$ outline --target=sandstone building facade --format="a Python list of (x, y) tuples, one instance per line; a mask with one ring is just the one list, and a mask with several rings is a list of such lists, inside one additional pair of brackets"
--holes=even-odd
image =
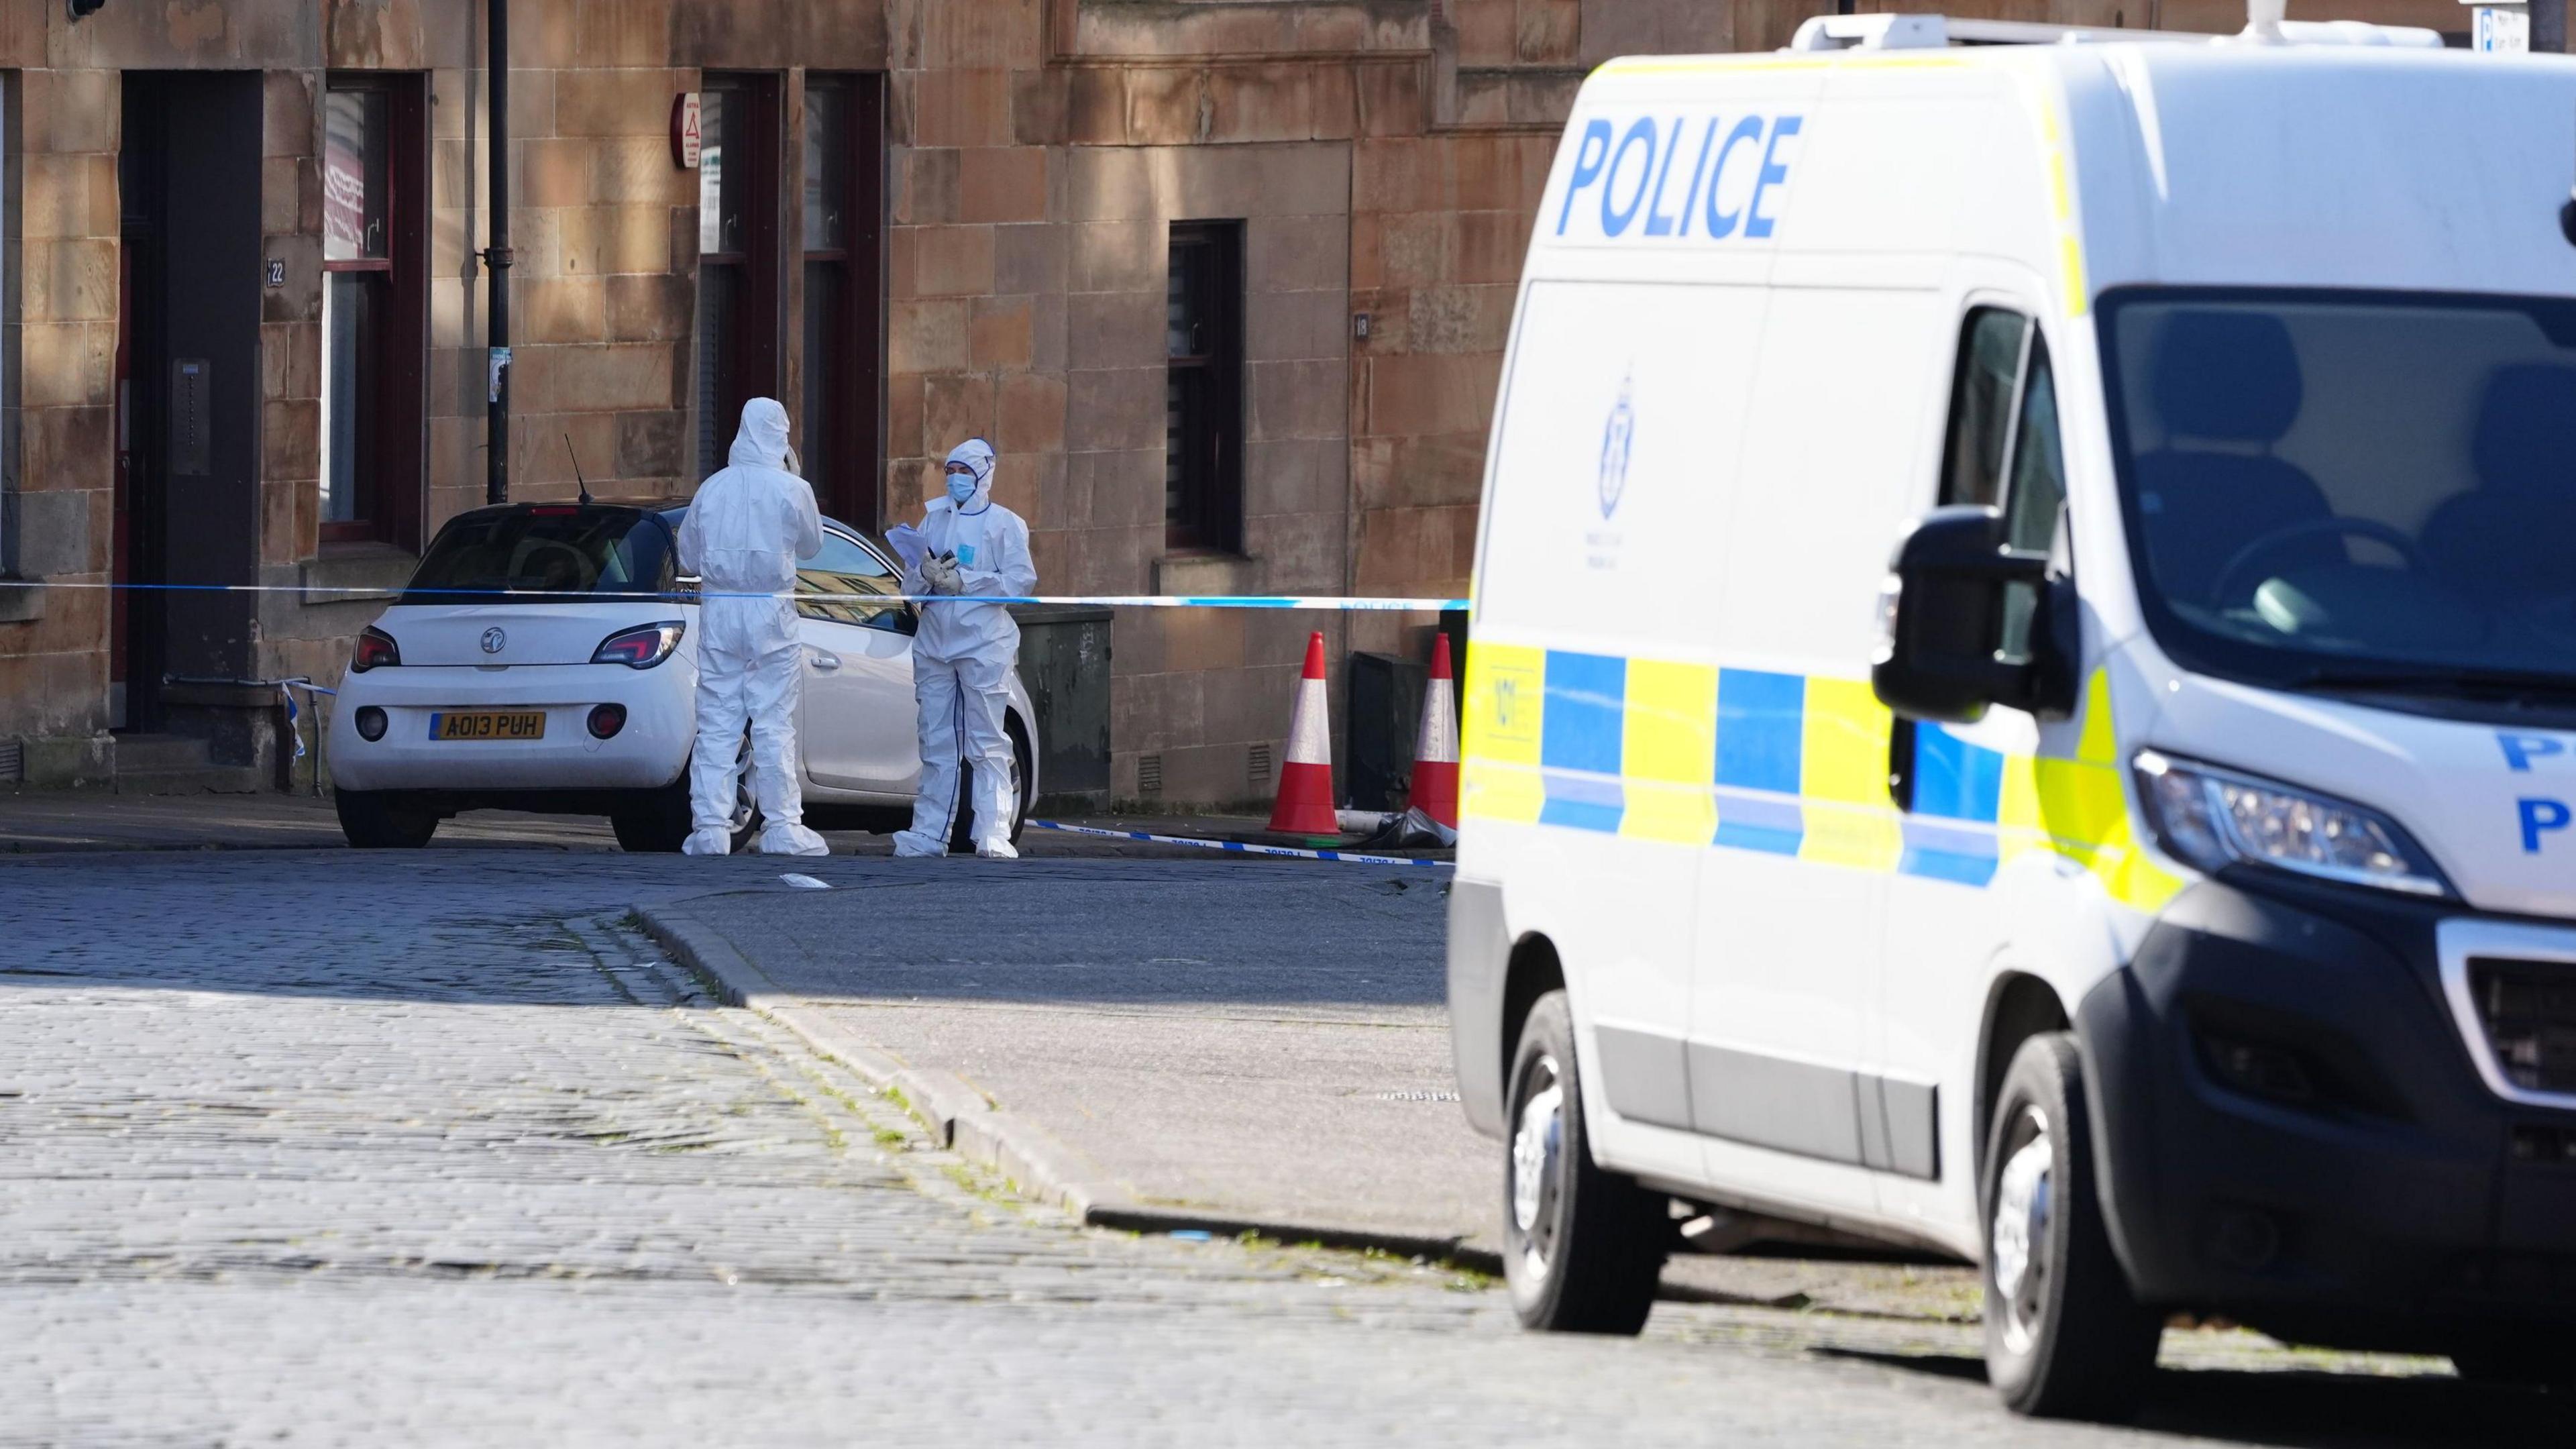
[[(916, 516), (947, 447), (979, 433), (1000, 449), (999, 497), (1027, 518), (1048, 593), (1461, 593), (1467, 584), (1486, 428), (1524, 244), (1564, 112), (1587, 69), (1612, 54), (1773, 48), (1819, 6), (1792, 0), (515, 0), (510, 13), (513, 497), (571, 498), (577, 465), (600, 497), (683, 495), (721, 450), (742, 396), (786, 399), (828, 513), (873, 527)], [(484, 499), (488, 75), (479, 0), (111, 0), (78, 20), (57, 0), (0, 0), (5, 182), (0, 220), (0, 581), (0, 719), (0, 779), (144, 783), (174, 761), (285, 783), (277, 678), (327, 681), (441, 522)], [(1360, 648), (1419, 655), (1435, 619), (1135, 610), (1115, 624), (1112, 795), (1207, 803), (1262, 796), (1308, 628), (1324, 628), (1335, 661)], [(2232, 30), (2242, 10), (2209, 0), (2037, 0), (1976, 8), (2014, 18)], [(2457, 27), (2456, 5), (2368, 0), (2335, 13)], [(700, 97), (700, 165), (674, 156), (674, 104)], [(262, 593), (99, 589), (107, 584), (263, 584)]]

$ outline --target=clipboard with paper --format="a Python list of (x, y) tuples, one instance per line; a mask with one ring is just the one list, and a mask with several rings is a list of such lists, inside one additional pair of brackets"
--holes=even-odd
[(885, 533), (886, 542), (896, 553), (906, 571), (917, 572), (922, 561), (928, 551), (928, 539), (920, 530), (908, 524), (896, 524)]

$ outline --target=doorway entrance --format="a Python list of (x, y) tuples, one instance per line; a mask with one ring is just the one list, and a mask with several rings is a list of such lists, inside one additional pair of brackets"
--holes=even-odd
[(115, 372), (114, 578), (142, 589), (118, 589), (111, 626), (111, 707), (117, 729), (139, 733), (173, 729), (173, 688), (245, 679), (253, 673), (256, 594), (182, 591), (172, 586), (257, 583), (259, 554), (259, 382), (263, 268), (260, 224), (262, 81), (258, 72), (127, 72), (123, 79), (119, 301)]

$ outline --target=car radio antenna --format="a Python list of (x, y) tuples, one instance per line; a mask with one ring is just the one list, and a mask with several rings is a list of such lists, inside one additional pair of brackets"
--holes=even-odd
[(567, 451), (573, 466), (579, 491), (579, 504), (589, 506), (593, 501), (578, 462), (577, 453), (568, 432), (563, 435), (567, 445)]

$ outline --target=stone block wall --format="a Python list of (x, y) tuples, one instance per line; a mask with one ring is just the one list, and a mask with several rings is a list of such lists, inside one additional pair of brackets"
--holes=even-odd
[[(1391, 35), (1345, 6), (1091, 6), (896, 0), (889, 4), (891, 182), (888, 519), (912, 519), (939, 486), (939, 460), (963, 437), (983, 434), (1002, 454), (995, 495), (1030, 521), (1042, 591), (1088, 593), (1342, 591), (1350, 579), (1348, 370), (1350, 139), (1374, 126), (1421, 125), (1415, 60), (1373, 50)], [(1288, 712), (1309, 627), (1327, 627), (1338, 659), (1346, 636), (1337, 620), (1129, 610), (1114, 627), (1112, 794), (1201, 804), (1266, 797)], [(1191, 219), (1243, 222), (1246, 284), (1243, 555), (1174, 555), (1164, 547), (1165, 298), (1170, 225)], [(1307, 11), (1348, 23), (1329, 37), (1346, 55), (1300, 56), (1281, 27)], [(1281, 47), (1278, 60), (1242, 61), (1240, 48)]]
[(14, 220), (7, 330), (15, 344), (0, 372), (8, 394), (4, 436), (15, 441), (12, 551), (18, 575), (65, 584), (1, 603), (0, 641), (0, 736), (90, 740), (107, 729), (109, 593), (92, 586), (108, 582), (114, 523), (114, 400), (112, 374), (117, 314), (119, 83), (113, 72), (46, 67), (42, 36), (12, 35), (16, 60), (37, 62), (20, 71), (10, 92), (6, 152)]

